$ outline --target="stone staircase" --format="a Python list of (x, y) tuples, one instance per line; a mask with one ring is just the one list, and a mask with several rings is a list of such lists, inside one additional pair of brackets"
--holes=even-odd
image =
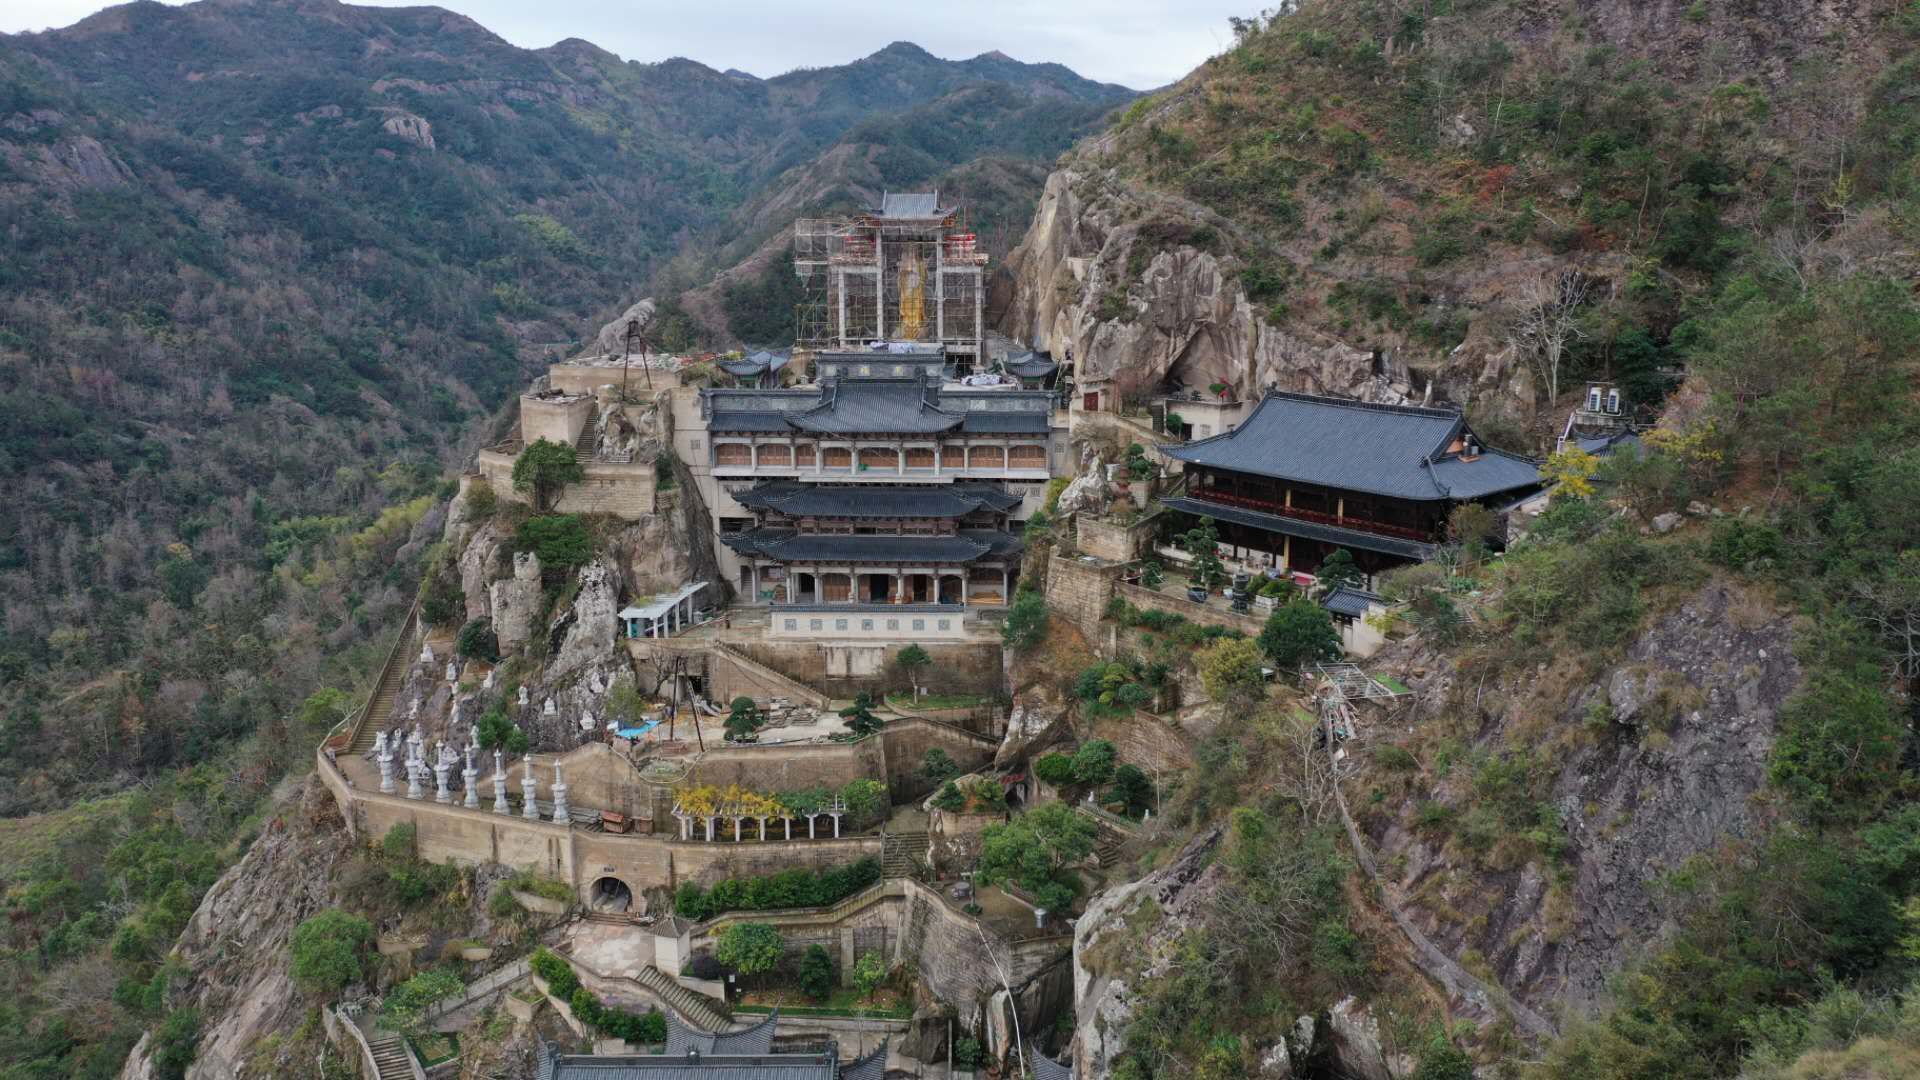
[(409, 1058), (409, 1053), (399, 1036), (394, 1034), (382, 1034), (370, 1040), (368, 1045), (377, 1069), (377, 1080), (410, 1080), (414, 1075)]
[(1121, 838), (1113, 833), (1103, 831), (1094, 849), (1094, 855), (1097, 865), (1103, 869), (1111, 866), (1118, 861), (1121, 849)]
[(349, 752), (358, 756), (372, 751), (378, 731), (388, 726), (396, 699), (405, 681), (408, 670), (418, 653), (420, 642), (417, 608), (403, 625), (378, 682), (361, 716)]
[(674, 978), (649, 965), (640, 968), (634, 980), (651, 992), (689, 1023), (703, 1030), (714, 1032), (727, 1031), (731, 1025), (731, 1016), (714, 1000), (680, 985)]
[(598, 440), (599, 430), (599, 419), (597, 413), (590, 414), (575, 442), (576, 462), (585, 463), (593, 459)]
[(925, 831), (884, 834), (882, 860), (883, 876), (887, 878), (912, 877), (915, 861), (924, 857), (929, 845), (928, 835)]
[(724, 657), (759, 680), (780, 691), (780, 696), (785, 696), (803, 702), (816, 709), (828, 708), (831, 698), (821, 691), (781, 673), (753, 659), (732, 646), (716, 641), (709, 645), (712, 651)]

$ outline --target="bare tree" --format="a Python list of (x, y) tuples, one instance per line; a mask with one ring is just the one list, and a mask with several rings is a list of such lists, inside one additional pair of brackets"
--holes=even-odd
[(1513, 311), (1506, 333), (1508, 342), (1518, 353), (1527, 357), (1530, 364), (1546, 383), (1550, 404), (1558, 400), (1560, 377), (1568, 345), (1586, 336), (1578, 321), (1579, 312), (1588, 295), (1592, 280), (1578, 270), (1568, 269), (1550, 278), (1534, 280), (1522, 288), (1520, 301)]

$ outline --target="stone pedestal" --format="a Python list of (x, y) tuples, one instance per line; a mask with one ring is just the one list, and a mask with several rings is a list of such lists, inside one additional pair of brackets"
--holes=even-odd
[(407, 798), (417, 800), (423, 798), (424, 793), (421, 781), (422, 764), (417, 760), (409, 760), (408, 765), (408, 783)]
[(507, 784), (503, 769), (501, 751), (495, 750), (495, 761), (496, 767), (494, 781), (495, 794), (493, 807), (494, 813), (503, 815), (510, 813), (510, 806), (507, 796)]
[(555, 777), (550, 789), (553, 803), (553, 822), (560, 824), (567, 824), (569, 820), (567, 801), (567, 786), (564, 782), (560, 763), (556, 761), (554, 766), (555, 770)]
[(478, 772), (470, 763), (462, 772), (465, 789), (464, 807), (474, 809), (479, 809), (479, 800), (477, 786)]
[(393, 771), (393, 756), (391, 752), (383, 749), (377, 759), (381, 773), (380, 792), (385, 793), (393, 793), (395, 789), (395, 783)]
[(531, 773), (531, 762), (522, 778), (521, 784), (523, 791), (523, 817), (528, 820), (536, 820), (540, 817), (536, 802), (537, 792), (537, 782)]

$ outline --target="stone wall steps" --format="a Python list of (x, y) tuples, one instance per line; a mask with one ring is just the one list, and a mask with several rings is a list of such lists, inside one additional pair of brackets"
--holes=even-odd
[(370, 1040), (369, 1045), (378, 1073), (377, 1080), (411, 1080), (414, 1074), (409, 1059), (409, 1053), (398, 1035), (386, 1034)]
[(418, 653), (420, 630), (416, 606), (401, 629), (378, 682), (361, 716), (349, 752), (356, 754), (371, 752), (378, 732), (388, 726), (398, 694), (404, 685), (407, 673)]

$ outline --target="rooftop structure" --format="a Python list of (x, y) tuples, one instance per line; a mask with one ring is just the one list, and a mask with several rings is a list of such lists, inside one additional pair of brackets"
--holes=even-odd
[(1539, 488), (1541, 480), (1535, 461), (1485, 447), (1456, 410), (1366, 403), (1331, 397), (1277, 392), (1268, 394), (1241, 424), (1224, 434), (1164, 449), (1168, 456), (1186, 463), (1186, 490), (1161, 501), (1170, 508), (1220, 521), (1223, 543), (1239, 561), (1256, 568), (1313, 570), (1333, 549), (1346, 548), (1369, 575), (1398, 564), (1431, 558), (1445, 537), (1448, 515), (1463, 502), (1502, 504)]
[(943, 204), (937, 192), (884, 194), (879, 205), (843, 218), (798, 220), (794, 228), (794, 264), (804, 292), (798, 313), (797, 342), (804, 347), (844, 349), (871, 341), (940, 343), (971, 367), (977, 364), (983, 332), (984, 274), (988, 259), (964, 224), (957, 206)]
[(630, 1054), (606, 1055), (565, 1054), (550, 1043), (540, 1044), (536, 1080), (884, 1080), (887, 1044), (853, 1061), (841, 1063), (835, 1043), (828, 1042), (807, 1048), (786, 1050), (773, 1048), (778, 1011), (752, 1027), (736, 1032), (708, 1033), (689, 1027), (669, 1010), (667, 1051), (658, 1055)]

